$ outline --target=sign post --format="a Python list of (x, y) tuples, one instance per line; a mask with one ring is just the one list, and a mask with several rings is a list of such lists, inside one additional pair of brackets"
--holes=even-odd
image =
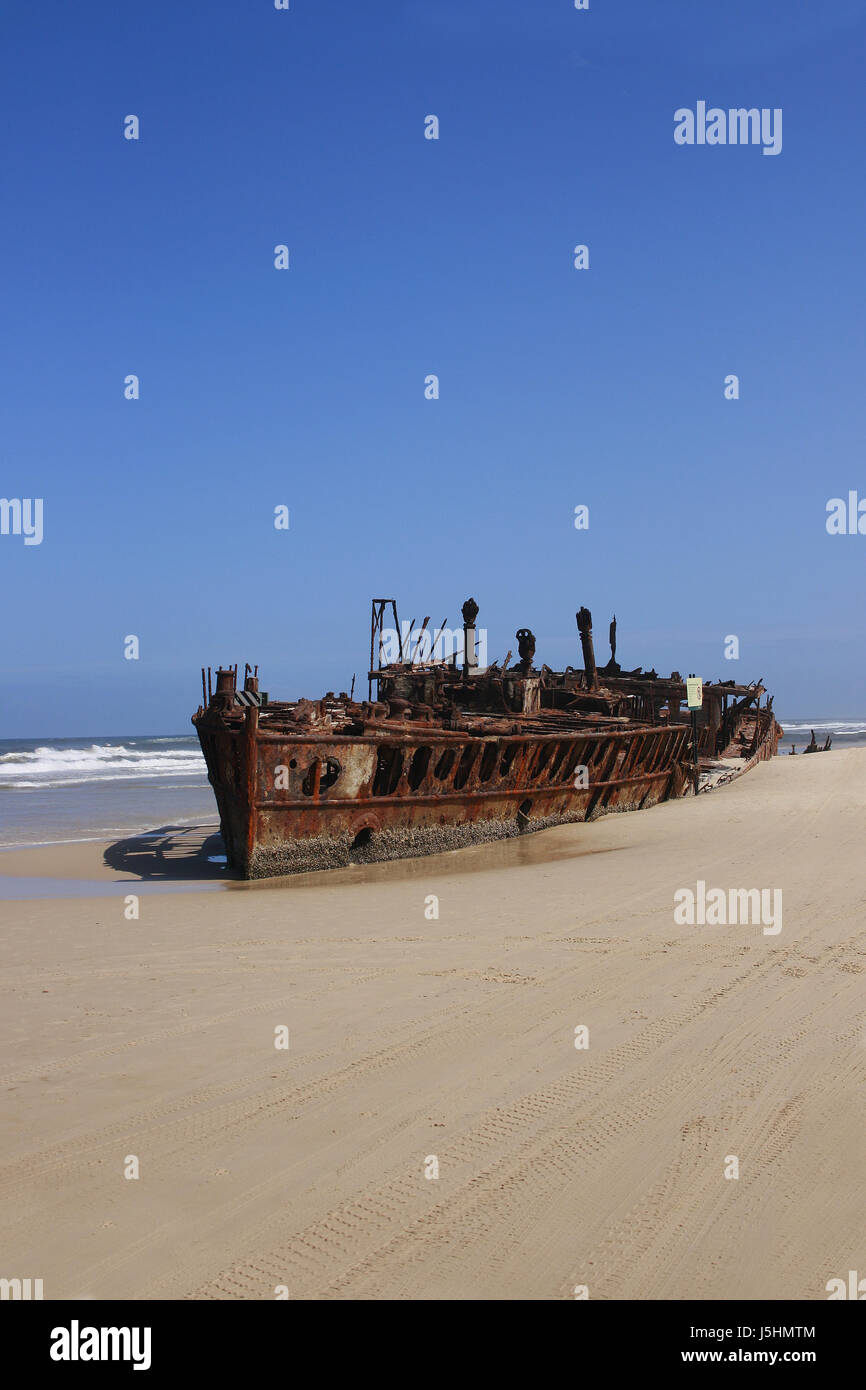
[(687, 704), (691, 714), (692, 737), (693, 777), (694, 792), (697, 796), (699, 783), (698, 744), (697, 721), (697, 712), (702, 706), (702, 681), (692, 673), (688, 677), (686, 682)]

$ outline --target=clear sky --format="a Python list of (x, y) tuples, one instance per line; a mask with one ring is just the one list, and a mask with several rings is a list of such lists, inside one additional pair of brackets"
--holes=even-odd
[[(5, 2), (0, 20), (3, 190), (0, 496), (44, 499), (43, 543), (0, 535), (3, 604), (0, 736), (185, 732), (199, 697), (201, 664), (259, 662), (264, 688), (284, 698), (365, 684), (371, 596), (397, 596), (402, 616), (458, 622), (462, 600), (476, 597), (492, 657), (505, 655), (521, 625), (537, 633), (537, 662), (580, 664), (575, 609), (590, 606), (601, 660), (611, 613), (618, 614), (620, 662), (727, 679), (765, 678), (780, 714), (858, 715), (866, 712), (865, 536), (826, 534), (827, 499), (866, 489), (864, 439), (864, 74), (866, 14), (862, 1), (591, 0), (586, 12), (563, 0), (293, 0), (287, 13), (268, 0)], [(783, 150), (674, 143), (674, 111), (698, 105), (783, 109)], [(589, 246), (589, 270), (573, 268), (575, 244)], [(739, 636), (740, 661), (723, 658), (726, 635)], [(140, 660), (123, 659), (126, 635), (139, 636)], [(140, 377), (140, 400), (123, 398), (128, 374)], [(276, 245), (289, 246), (290, 269), (274, 269)], [(289, 531), (273, 528), (277, 505), (290, 508)], [(439, 376), (439, 400), (424, 399), (427, 374)], [(128, 114), (139, 116), (140, 139), (123, 138)], [(740, 399), (724, 399), (727, 375), (739, 376)], [(574, 529), (576, 505), (589, 506), (589, 529)], [(439, 140), (424, 139), (426, 116), (439, 117)]]

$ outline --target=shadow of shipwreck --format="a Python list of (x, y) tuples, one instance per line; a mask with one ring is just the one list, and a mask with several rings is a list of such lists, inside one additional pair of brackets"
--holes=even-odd
[(167, 826), (117, 841), (106, 848), (104, 858), (105, 865), (116, 871), (135, 875), (142, 879), (183, 880), (226, 880), (234, 877), (225, 862), (225, 850), (221, 834), (213, 825), (198, 826)]

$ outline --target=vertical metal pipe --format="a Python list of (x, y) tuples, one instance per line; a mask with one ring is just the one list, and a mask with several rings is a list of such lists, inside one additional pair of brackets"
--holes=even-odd
[(592, 630), (592, 618), (591, 613), (586, 607), (582, 607), (576, 615), (576, 619), (581, 641), (587, 686), (587, 690), (596, 690), (598, 686), (598, 679), (593, 647)]

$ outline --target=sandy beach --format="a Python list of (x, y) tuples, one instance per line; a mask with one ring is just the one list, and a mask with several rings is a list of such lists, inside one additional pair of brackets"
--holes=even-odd
[[(584, 1285), (592, 1299), (826, 1299), (826, 1281), (863, 1267), (865, 913), (857, 877), (866, 827), (866, 749), (778, 759), (709, 795), (450, 854), (265, 883), (225, 885), (201, 852), (208, 831), (188, 832), (162, 855), (146, 841), (111, 868), (97, 843), (3, 853), (0, 874), (30, 884), (35, 877), (124, 885), (108, 894), (1, 901), (3, 1110), (0, 1229), (4, 1276), (43, 1278), (45, 1298), (273, 1299), (283, 1287), (292, 1299), (569, 1299)], [(783, 930), (768, 936), (759, 924), (677, 926), (673, 894), (695, 885), (783, 890)], [(142, 874), (138, 920), (125, 917), (124, 894), (135, 894)], [(148, 892), (151, 883), (182, 885), (184, 891)], [(289, 1048), (274, 1047), (278, 1028), (289, 1029)], [(574, 1046), (578, 1027), (588, 1028), (589, 1047)], [(134, 1155), (140, 1176), (124, 1177)]]

